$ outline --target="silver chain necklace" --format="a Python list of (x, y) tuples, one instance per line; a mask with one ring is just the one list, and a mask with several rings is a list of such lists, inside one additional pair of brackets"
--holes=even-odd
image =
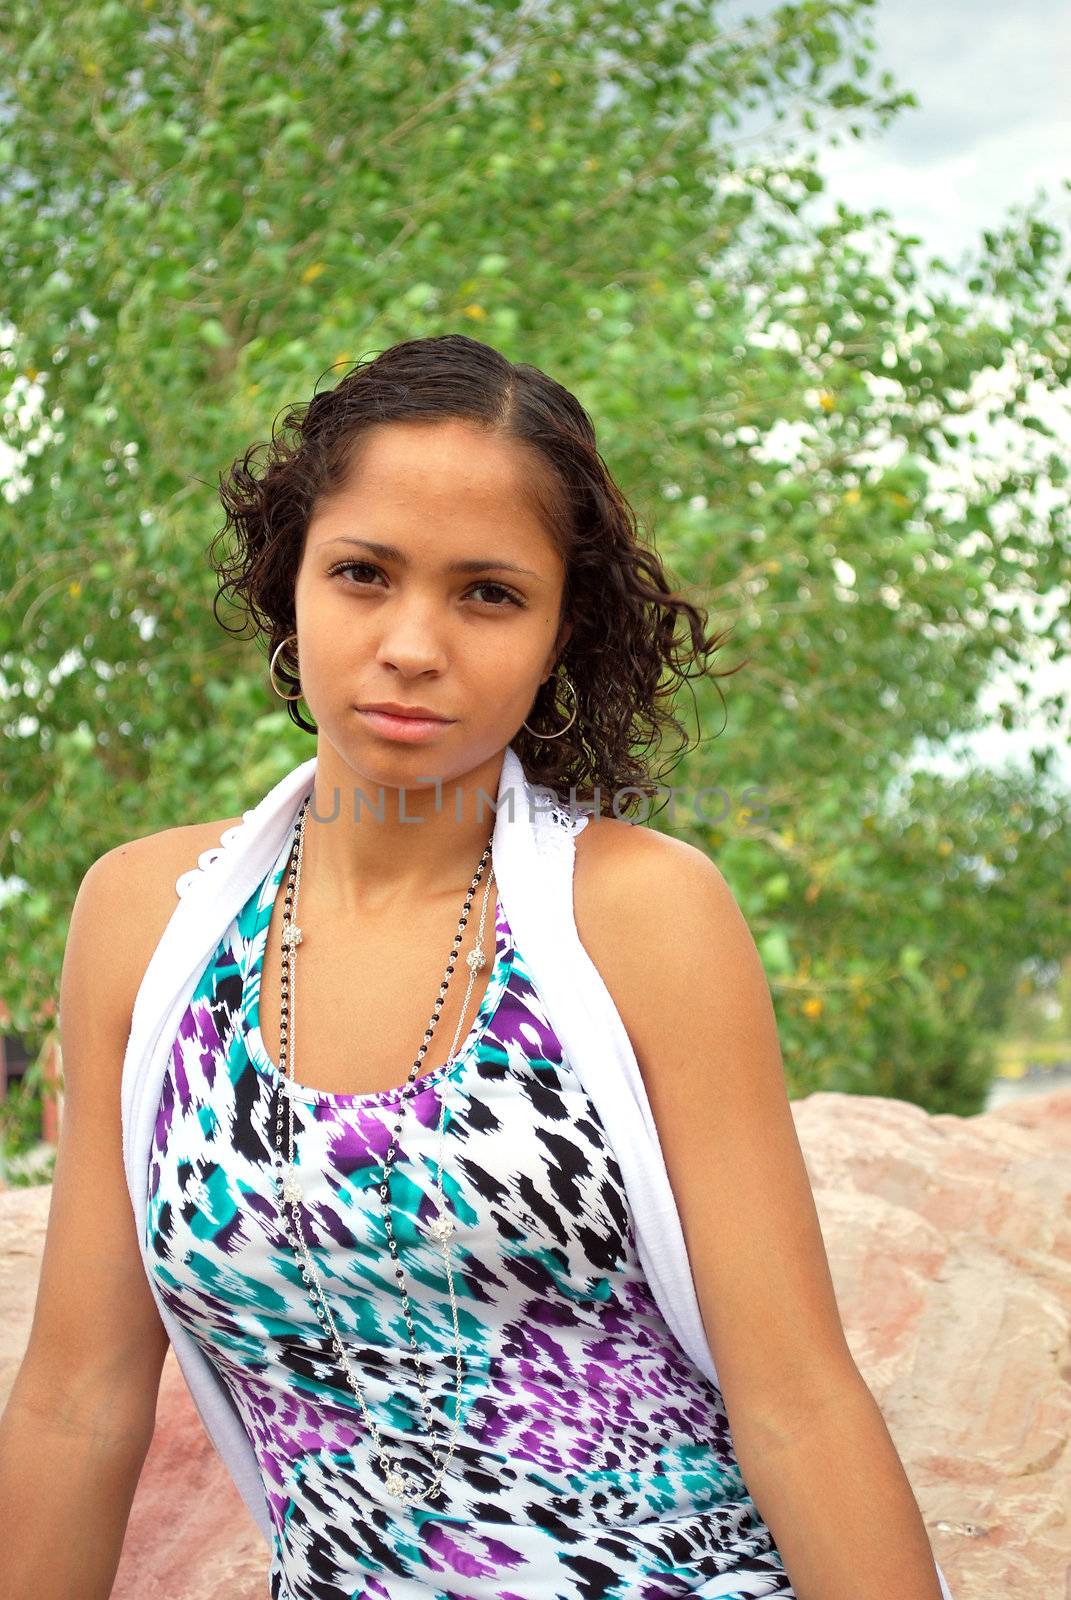
[[(439, 1471), (424, 1494), (389, 1458), (378, 1428), (365, 1403), (363, 1391), (351, 1367), (324, 1291), (322, 1281), (300, 1227), (300, 1205), (303, 1192), (296, 1163), (293, 1095), (294, 1083), (293, 1015), (296, 949), (303, 939), (302, 930), (293, 920), (297, 905), (309, 795), (303, 803), (296, 823), (283, 911), (280, 1031), (280, 1070), (275, 1127), (275, 1167), (283, 1226), (300, 1259), (302, 1276), (321, 1326), (330, 1333), (333, 1345), (374, 1440), (387, 1491), (407, 1504), (425, 1503), (437, 1497), (456, 1448), (460, 1424), (461, 1394), (461, 1344), (449, 1244), (455, 1226), (443, 1198), (445, 1080), (441, 1084), (438, 1133), (437, 1216), (424, 1233), (441, 1244), (449, 1290), (455, 1341), (455, 1411), (449, 1450), (443, 1462), (433, 1439), (434, 1420), (422, 1368), (423, 1352), (416, 1340), (408, 1293), (390, 1217), (389, 1174), (402, 1124), (401, 1109), (414, 1091), (415, 1079), (437, 1023), (469, 915), (470, 907), (493, 846), (489, 839), (468, 891), (444, 976), (429, 1026), (399, 1098), (399, 1117), (384, 1165), (379, 1191), (390, 1250), (393, 1257), (420, 1388), (420, 1400), (432, 1455)], [(476, 945), (466, 958), (469, 969), (468, 986), (445, 1071), (453, 1060), (477, 972), (488, 963), (482, 943), (489, 895), (495, 875), (492, 867), (485, 888)], [(288, 1154), (284, 1160), (282, 1128), (284, 1100), (289, 1106)], [(288, 1218), (287, 1204), (293, 1207), (293, 1226)]]

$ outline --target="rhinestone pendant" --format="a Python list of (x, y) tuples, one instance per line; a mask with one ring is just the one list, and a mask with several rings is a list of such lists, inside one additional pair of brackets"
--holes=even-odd
[(455, 1231), (453, 1220), (445, 1213), (441, 1213), (438, 1217), (427, 1226), (427, 1234), (439, 1242), (443, 1242), (450, 1238)]
[(290, 924), (283, 930), (281, 941), (283, 948), (295, 947), (302, 942), (302, 930), (294, 924)]
[(401, 1498), (408, 1488), (408, 1480), (404, 1475), (392, 1470), (386, 1477), (386, 1488), (388, 1493)]
[(485, 958), (485, 953), (482, 946), (477, 944), (471, 952), (467, 955), (466, 960), (468, 966), (474, 974), (482, 970), (486, 963)]
[(293, 1165), (288, 1165), (283, 1187), (283, 1196), (286, 1201), (296, 1203), (302, 1199), (302, 1188)]

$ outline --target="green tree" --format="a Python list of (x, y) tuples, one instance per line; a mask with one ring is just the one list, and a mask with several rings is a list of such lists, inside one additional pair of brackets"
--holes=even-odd
[[(708, 738), (665, 780), (727, 790), (730, 815), (677, 824), (719, 860), (759, 939), (776, 999), (792, 1090), (832, 1087), (901, 1094), (950, 1110), (978, 1110), (1007, 962), (1050, 955), (1069, 870), (1065, 798), (1040, 770), (1014, 790), (982, 773), (956, 784), (919, 781), (891, 804), (913, 748), (978, 726), (980, 694), (997, 667), (1030, 662), (1031, 628), (1002, 598), (1067, 592), (1066, 468), (1040, 402), (1066, 394), (1070, 337), (1062, 260), (1067, 237), (1037, 204), (982, 240), (967, 273), (921, 259), (885, 212), (817, 218), (819, 146), (883, 126), (913, 99), (876, 68), (866, 0), (804, 0), (730, 29), (699, 1), (392, 4), (368, 8), (210, 0), (188, 7), (44, 2), (9, 5), (0, 73), (0, 258), (14, 340), (4, 355), (14, 386), (4, 425), (18, 453), (0, 540), (0, 650), (6, 754), (2, 872), (26, 886), (0, 909), (1, 991), (18, 1030), (43, 1040), (75, 889), (90, 861), (124, 838), (243, 809), (312, 746), (284, 718), (267, 685), (264, 654), (216, 627), (206, 547), (220, 521), (215, 475), (322, 376), (399, 339), (463, 328), (574, 387), (599, 424), (602, 448), (680, 583), (735, 620), (733, 649), (754, 659), (728, 683), (728, 723), (713, 685), (697, 686), (695, 712)], [(1000, 462), (980, 429), (986, 411), (1018, 430), (1013, 467)], [(1049, 628), (1049, 643), (1066, 649), (1067, 609)], [(774, 134), (740, 136), (741, 121), (761, 117)], [(961, 466), (954, 496), (938, 490), (951, 461)]]

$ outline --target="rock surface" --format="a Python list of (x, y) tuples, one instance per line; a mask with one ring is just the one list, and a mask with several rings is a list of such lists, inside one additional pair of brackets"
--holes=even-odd
[[(914, 1105), (890, 1099), (819, 1092), (792, 1105), (815, 1196), (846, 1334), (856, 1363), (880, 1406), (904, 1464), (954, 1600), (1062, 1600), (1071, 1595), (1071, 1091), (1019, 1100), (972, 1118), (928, 1114)], [(171, 1351), (162, 1374), (156, 1432), (135, 1497), (112, 1600), (266, 1600), (269, 1552), (203, 1430)], [(26, 1346), (35, 1300), (51, 1190), (45, 1187), (0, 1192), (0, 1407), (6, 1398)]]

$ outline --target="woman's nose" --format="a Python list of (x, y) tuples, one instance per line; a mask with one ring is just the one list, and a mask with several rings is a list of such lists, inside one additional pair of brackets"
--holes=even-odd
[(436, 620), (431, 607), (414, 604), (393, 608), (390, 617), (384, 616), (377, 657), (382, 662), (392, 664), (410, 673), (441, 667), (445, 664), (445, 651), (442, 628)]

